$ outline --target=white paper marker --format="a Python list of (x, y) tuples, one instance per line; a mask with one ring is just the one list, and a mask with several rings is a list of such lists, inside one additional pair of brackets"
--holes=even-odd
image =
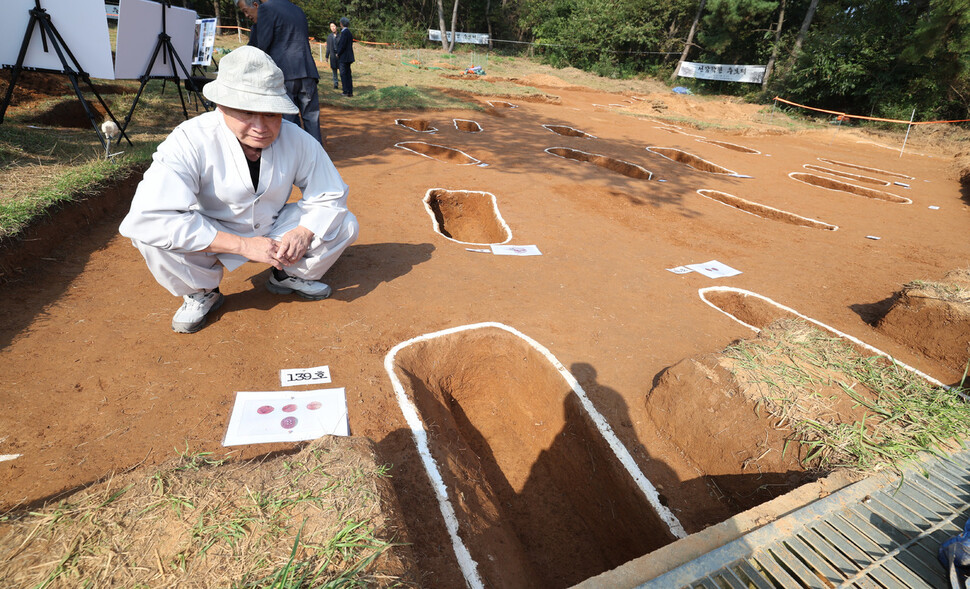
[(292, 442), (311, 440), (327, 435), (349, 435), (346, 400), (344, 388), (302, 391), (278, 392), (237, 392), (235, 401), (223, 442), (223, 446), (263, 443)]
[(465, 247), (466, 251), (472, 252), (483, 253), (491, 253), (491, 249), (483, 248), (484, 249), (472, 248), (466, 248)]
[(880, 237), (871, 235), (867, 235), (866, 238), (868, 239), (875, 240), (879, 240), (882, 238)]
[(0, 455), (0, 462), (8, 461), (13, 460), (20, 457), (22, 455), (20, 454), (14, 454), (10, 455)]
[(702, 264), (694, 264), (686, 265), (686, 267), (709, 278), (718, 278), (729, 277), (741, 274), (741, 271), (732, 268), (716, 260), (712, 260)]
[(939, 210), (940, 208), (939, 206), (931, 205), (928, 208), (932, 210)]
[(908, 184), (896, 181), (894, 181), (894, 184), (905, 188), (910, 188), (910, 185)]
[(692, 269), (685, 266), (678, 266), (678, 267), (666, 269), (670, 272), (677, 274), (684, 274), (689, 273), (694, 271)]
[(328, 366), (317, 366), (319, 367), (308, 368), (280, 369), (280, 378), (281, 386), (288, 386), (312, 384), (325, 384), (331, 382), (331, 376)]
[(498, 255), (525, 256), (535, 256), (542, 255), (541, 253), (535, 245), (502, 245), (492, 244), (490, 247), (493, 254)]

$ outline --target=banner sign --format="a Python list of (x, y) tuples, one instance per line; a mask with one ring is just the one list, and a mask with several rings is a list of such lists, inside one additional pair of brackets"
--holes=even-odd
[[(489, 36), (486, 34), (459, 32), (454, 34), (456, 44), (457, 43), (487, 45), (489, 42)], [(442, 38), (441, 30), (429, 29), (428, 34), (428, 40), (440, 42)], [(447, 32), (447, 40), (451, 43), (453, 32)]]
[(193, 57), (192, 65), (196, 65), (209, 66), (211, 63), (217, 26), (217, 18), (196, 19), (195, 44), (195, 53)]
[(684, 61), (681, 65), (677, 76), (701, 79), (762, 84), (766, 66), (756, 65), (730, 65), (697, 63)]
[(106, 18), (116, 20), (119, 18), (119, 5), (105, 4)]

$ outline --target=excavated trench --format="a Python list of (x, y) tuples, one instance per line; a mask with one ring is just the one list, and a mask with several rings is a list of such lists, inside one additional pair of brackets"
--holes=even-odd
[(461, 151), (443, 146), (417, 141), (406, 141), (395, 144), (396, 147), (417, 153), (429, 158), (449, 163), (460, 165), (475, 165), (483, 163), (478, 160)]
[(548, 356), (511, 332), (491, 326), (417, 338), (392, 351), (393, 371), (424, 425), (428, 446), (453, 507), (459, 539), (474, 563), (464, 568), (477, 571), (489, 587), (568, 587), (670, 543), (674, 538), (604, 437), (584, 399)]
[(825, 189), (843, 192), (872, 199), (904, 204), (912, 204), (911, 200), (894, 194), (869, 188), (858, 186), (812, 174), (793, 172), (788, 175), (794, 180)]
[(760, 154), (761, 152), (757, 150), (743, 146), (727, 142), (705, 139), (697, 139), (697, 141), (717, 146), (726, 149), (749, 154)]
[(893, 177), (912, 180), (913, 177), (901, 173), (888, 171), (866, 166), (819, 157), (817, 159), (822, 162), (843, 167), (865, 171)]
[(543, 127), (550, 131), (559, 135), (571, 137), (594, 138), (596, 137), (585, 132), (568, 126), (558, 125), (552, 125), (544, 124)]
[(482, 127), (477, 121), (462, 119), (452, 119), (457, 130), (464, 132), (475, 133), (483, 131)]
[(508, 109), (517, 108), (517, 105), (504, 101), (487, 101), (488, 105), (494, 108)]
[(606, 156), (563, 147), (555, 147), (553, 148), (548, 148), (544, 151), (553, 155), (567, 159), (590, 163), (631, 178), (649, 180), (652, 178), (652, 173), (641, 166)]
[(737, 173), (728, 169), (681, 150), (673, 148), (655, 147), (646, 147), (645, 149), (660, 156), (685, 165), (696, 170), (715, 174), (730, 175), (736, 176)]
[(705, 189), (696, 190), (700, 195), (743, 211), (760, 217), (799, 226), (832, 231), (838, 230), (838, 226), (802, 216), (748, 200), (720, 191)]
[(463, 243), (486, 244), (499, 244), (508, 242), (512, 237), (511, 232), (498, 210), (495, 196), (485, 192), (448, 190), (437, 188), (428, 191), (424, 199), (425, 207), (434, 220), (435, 230), (443, 236)]
[(437, 131), (437, 129), (431, 126), (430, 121), (422, 119), (396, 119), (396, 124), (417, 132), (428, 133), (432, 133)]
[(837, 176), (859, 182), (883, 186), (891, 186), (890, 182), (883, 180), (866, 176), (858, 175), (812, 164), (804, 164), (803, 168), (813, 171)]

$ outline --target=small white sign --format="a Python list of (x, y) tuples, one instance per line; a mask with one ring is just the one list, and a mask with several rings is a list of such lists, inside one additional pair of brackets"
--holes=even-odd
[(344, 388), (303, 391), (279, 392), (237, 392), (223, 444), (227, 446), (262, 443), (291, 442), (312, 440), (327, 435), (349, 435), (346, 400)]
[(490, 247), (494, 255), (528, 256), (535, 256), (542, 255), (536, 245), (498, 245), (492, 244)]
[(741, 274), (741, 272), (715, 260), (710, 261), (702, 264), (693, 264), (684, 266), (709, 278), (720, 278), (729, 277)]
[(281, 386), (290, 386), (312, 384), (326, 384), (331, 382), (331, 377), (328, 365), (309, 368), (283, 369), (280, 372)]
[(689, 273), (694, 271), (692, 269), (685, 266), (678, 266), (678, 267), (666, 269), (670, 272), (677, 274), (684, 274)]

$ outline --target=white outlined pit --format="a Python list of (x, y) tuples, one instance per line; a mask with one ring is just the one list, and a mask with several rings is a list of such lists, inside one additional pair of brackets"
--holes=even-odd
[(452, 119), (456, 129), (463, 132), (474, 133), (482, 132), (483, 130), (482, 126), (476, 121), (464, 119), (456, 119)]
[(574, 137), (579, 137), (591, 139), (595, 139), (596, 137), (583, 131), (564, 125), (557, 125), (543, 124), (542, 126), (549, 131), (563, 136)]
[[(573, 376), (545, 347), (509, 326), (492, 322), (469, 325), (423, 335), (398, 344), (385, 357), (384, 365), (434, 491), (460, 567), (469, 588), (484, 588), (480, 567), (487, 573), (497, 567), (530, 585), (570, 586), (652, 550), (647, 544), (659, 545), (687, 536), (677, 518), (661, 501), (658, 493)], [(476, 547), (482, 529), (487, 529), (493, 554)], [(570, 540), (550, 542), (545, 533), (551, 526), (571, 533), (556, 535)]]
[(792, 172), (787, 175), (794, 180), (825, 189), (835, 191), (843, 192), (871, 199), (903, 204), (911, 204), (912, 200), (894, 194), (865, 187), (858, 186), (851, 184), (813, 174), (796, 172)]
[(940, 381), (920, 371), (897, 360), (888, 354), (854, 337), (778, 303), (769, 298), (754, 292), (734, 287), (714, 286), (699, 289), (698, 294), (702, 301), (745, 327), (757, 332), (779, 318), (798, 318), (808, 322), (823, 330), (846, 340), (866, 355), (874, 354), (884, 358), (890, 362), (919, 376), (935, 386), (944, 386)]
[(697, 140), (705, 139), (704, 137), (699, 135), (688, 133), (684, 131), (679, 128), (671, 126), (657, 126), (656, 129), (662, 130), (673, 134), (677, 134), (692, 137), (698, 138)]
[(511, 109), (518, 108), (518, 106), (512, 103), (504, 101), (486, 101), (488, 105), (494, 108), (504, 108)]
[(707, 139), (705, 138), (699, 138), (697, 141), (717, 146), (726, 149), (748, 154), (760, 154), (761, 152), (757, 150), (743, 146), (727, 142)]
[(693, 169), (708, 173), (723, 175), (740, 176), (738, 173), (703, 159), (697, 156), (679, 149), (653, 146), (644, 148), (648, 151), (672, 161), (683, 164)]
[(653, 173), (639, 165), (598, 154), (595, 154), (564, 147), (551, 147), (543, 151), (552, 155), (566, 159), (570, 159), (578, 161), (591, 163), (631, 178), (646, 180), (651, 180)]
[(825, 173), (860, 182), (883, 186), (889, 186), (893, 183), (876, 178), (854, 174), (812, 164), (803, 164), (803, 168), (817, 172)]
[(512, 233), (499, 211), (495, 196), (490, 193), (477, 191), (449, 190), (441, 188), (433, 188), (428, 190), (423, 200), (425, 208), (432, 219), (435, 232), (450, 240), (458, 243), (479, 245), (490, 244), (504, 244), (512, 239)]
[(842, 162), (826, 158), (818, 157), (818, 160), (829, 164), (876, 173), (888, 176), (912, 180), (916, 178), (901, 173), (888, 171), (866, 166), (846, 162)]
[(459, 150), (439, 145), (416, 141), (407, 141), (394, 144), (396, 147), (410, 151), (428, 158), (458, 165), (472, 165), (487, 166), (483, 162)]
[(423, 133), (433, 133), (437, 132), (437, 129), (431, 125), (429, 121), (422, 119), (396, 119), (395, 121), (397, 125), (404, 127), (412, 131)]
[(833, 231), (838, 230), (838, 226), (802, 216), (748, 200), (721, 191), (706, 189), (698, 189), (697, 194), (759, 217), (771, 220), (779, 221), (798, 226)]

